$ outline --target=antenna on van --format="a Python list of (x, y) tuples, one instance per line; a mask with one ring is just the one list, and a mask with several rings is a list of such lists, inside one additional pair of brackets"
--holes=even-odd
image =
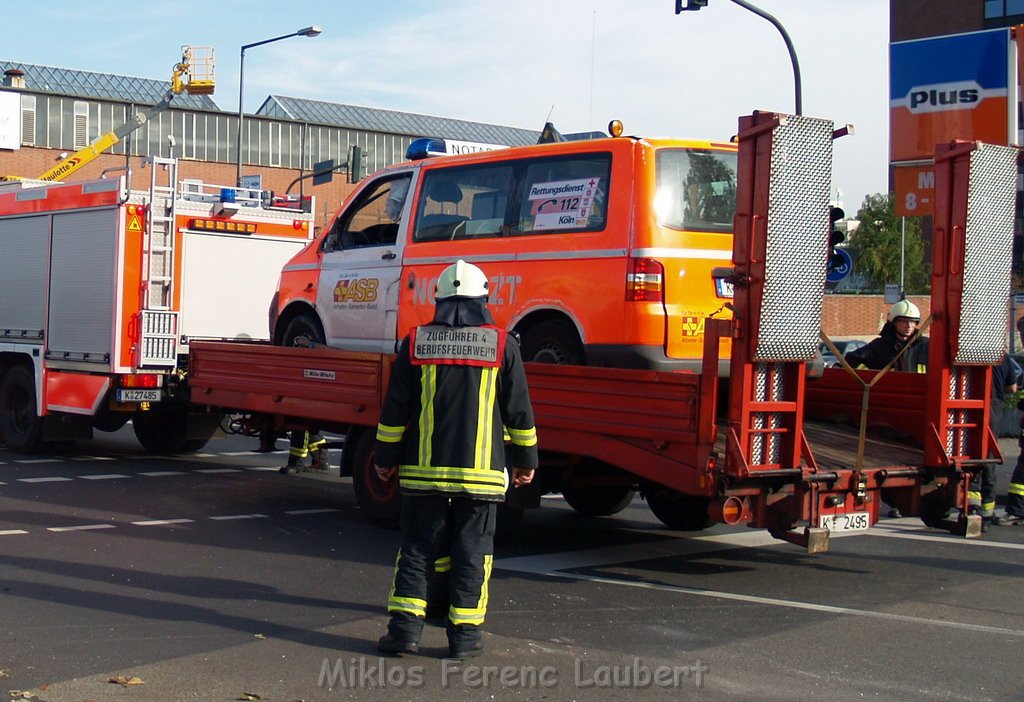
[(546, 123), (550, 123), (551, 121), (551, 116), (556, 105), (552, 105), (546, 118)]

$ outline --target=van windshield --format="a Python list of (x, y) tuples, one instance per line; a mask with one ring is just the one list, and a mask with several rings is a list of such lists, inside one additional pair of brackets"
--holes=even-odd
[(737, 156), (734, 152), (703, 149), (663, 149), (658, 151), (656, 159), (656, 191), (654, 207), (658, 222), (663, 226), (678, 230), (720, 232), (727, 233), (732, 231), (736, 206)]

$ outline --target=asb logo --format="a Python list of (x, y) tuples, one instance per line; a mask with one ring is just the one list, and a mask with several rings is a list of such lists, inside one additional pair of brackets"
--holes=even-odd
[(686, 339), (692, 339), (694, 338), (704, 336), (705, 318), (693, 316), (685, 316), (681, 318), (682, 324), (682, 336)]
[(372, 302), (377, 300), (377, 296), (379, 284), (379, 279), (360, 279), (343, 279), (338, 281), (334, 290), (334, 301), (342, 303), (353, 302)]
[(916, 86), (910, 90), (905, 99), (905, 105), (913, 114), (920, 114), (943, 111), (972, 109), (980, 103), (984, 97), (981, 87), (975, 81), (962, 81), (926, 86)]

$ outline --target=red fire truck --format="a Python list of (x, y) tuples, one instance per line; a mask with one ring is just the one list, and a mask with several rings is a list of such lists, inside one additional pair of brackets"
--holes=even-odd
[[(671, 528), (699, 529), (716, 522), (760, 528), (814, 552), (826, 551), (830, 534), (866, 530), (877, 521), (883, 500), (931, 525), (971, 536), (980, 534), (980, 518), (967, 515), (967, 487), (981, 465), (1002, 460), (988, 424), (991, 368), (1004, 354), (1005, 318), (989, 311), (1007, 305), (1017, 162), (1017, 149), (977, 144), (943, 146), (936, 155), (936, 213), (933, 264), (930, 369), (927, 375), (829, 369), (821, 379), (808, 379), (805, 364), (819, 343), (828, 242), (833, 126), (830, 121), (758, 112), (740, 120), (737, 200), (731, 269), (715, 273), (729, 279), (735, 289), (731, 319), (706, 318), (702, 371), (665, 371), (526, 364), (544, 462), (530, 494), (509, 496), (527, 506), (545, 491), (560, 491), (572, 507), (586, 514), (611, 514), (623, 508), (639, 489), (656, 515)], [(313, 425), (347, 431), (341, 469), (352, 476), (359, 505), (376, 521), (394, 521), (399, 505), (397, 484), (380, 482), (372, 468), (374, 432), (393, 357), (387, 354), (319, 348), (289, 348), (265, 344), (195, 343), (191, 349), (189, 382), (194, 403), (249, 413), (291, 428)], [(902, 432), (901, 442), (869, 440), (866, 428), (882, 423)], [(719, 355), (723, 340), (731, 340), (728, 379), (718, 377)], [(822, 419), (858, 419), (860, 434)]]
[(189, 345), (193, 339), (267, 339), (268, 306), (284, 263), (312, 239), (312, 200), (283, 202), (259, 191), (213, 186), (194, 179), (177, 182), (177, 161), (155, 157), (145, 161), (146, 188), (133, 190), (127, 172), (90, 181), (66, 183), (26, 180), (0, 183), (0, 444), (26, 453), (41, 450), (46, 442), (91, 437), (93, 429), (116, 431), (132, 418), (136, 435), (147, 450), (162, 451), (201, 447), (217, 427), (217, 418), (192, 411), (183, 385)]

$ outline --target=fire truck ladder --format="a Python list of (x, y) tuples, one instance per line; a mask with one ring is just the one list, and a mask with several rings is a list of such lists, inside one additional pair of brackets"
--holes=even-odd
[(177, 159), (154, 156), (145, 159), (150, 168), (149, 204), (147, 210), (147, 224), (143, 235), (144, 308), (142, 315), (140, 355), (138, 362), (141, 367), (175, 366), (177, 358), (177, 313), (173, 311), (174, 279), (175, 206), (177, 175)]

